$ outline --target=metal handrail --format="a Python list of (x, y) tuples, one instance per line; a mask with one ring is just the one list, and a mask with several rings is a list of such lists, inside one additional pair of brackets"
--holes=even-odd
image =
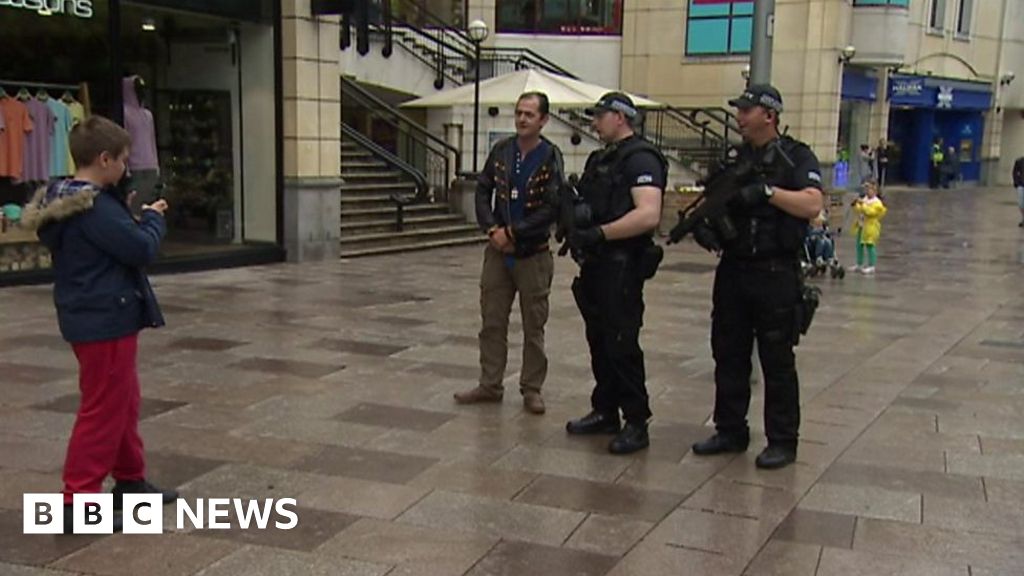
[(413, 180), (416, 188), (416, 199), (427, 199), (429, 192), (429, 186), (424, 173), (377, 144), (350, 125), (342, 123), (341, 129), (344, 136), (354, 141), (367, 151), (389, 166), (401, 172)]
[[(385, 33), (385, 56), (390, 55), (392, 36), (396, 28), (407, 30), (427, 43), (425, 52), (436, 70), (435, 87), (442, 88), (447, 79), (461, 85), (471, 81), (483, 63), (490, 63), (493, 71), (499, 63), (510, 64), (516, 69), (536, 68), (575, 79), (578, 77), (530, 48), (480, 47), (480, 63), (475, 60), (476, 46), (465, 31), (452, 25), (428, 10), (421, 0), (394, 0), (399, 9), (387, 3), (379, 12), (384, 21), (376, 23)], [(657, 145), (677, 151), (680, 161), (687, 162), (723, 151), (738, 139), (740, 133), (737, 120), (730, 110), (720, 107), (691, 107), (664, 106), (647, 110), (648, 119), (641, 131)], [(593, 138), (584, 122), (570, 112), (567, 117), (558, 119), (575, 128), (577, 133)], [(692, 136), (687, 137), (672, 133), (673, 127)], [(684, 145), (687, 140), (700, 141), (700, 146)], [(416, 51), (400, 42), (410, 52)], [(461, 166), (455, 172), (461, 174)], [(406, 14), (415, 15), (411, 19)], [(415, 54), (422, 61), (426, 60)]]
[(461, 157), (457, 148), (434, 134), (394, 106), (378, 97), (362, 87), (356, 82), (346, 77), (341, 77), (343, 95), (348, 90), (353, 91), (361, 98), (370, 102), (379, 110), (383, 110), (403, 123), (410, 129), (441, 148), (455, 157), (455, 172), (461, 172)]
[[(446, 201), (452, 181), (461, 168), (461, 158), (457, 149), (429, 132), (409, 117), (398, 111), (391, 105), (346, 78), (343, 82), (343, 112), (352, 110), (366, 115), (373, 120), (379, 120), (391, 127), (398, 136), (398, 148), (392, 152), (401, 159), (423, 173), (427, 181), (429, 193), (421, 199), (435, 201)], [(347, 114), (343, 114), (343, 122), (352, 122)], [(368, 138), (373, 134), (363, 133)]]

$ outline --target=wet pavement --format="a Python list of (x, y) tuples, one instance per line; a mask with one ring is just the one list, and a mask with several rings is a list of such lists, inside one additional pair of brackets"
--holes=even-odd
[[(710, 433), (713, 387), (709, 340), (710, 290), (715, 260), (692, 245), (670, 249), (664, 266), (646, 290), (648, 309), (643, 337), (654, 417), (651, 449), (627, 458), (609, 455), (605, 438), (567, 438), (564, 422), (587, 411), (591, 377), (581, 323), (569, 292), (574, 264), (558, 260), (547, 337), (551, 366), (544, 392), (549, 412), (540, 417), (524, 413), (517, 391), (521, 330), (514, 312), (506, 396), (503, 405), (456, 407), (451, 394), (476, 383), (480, 248), (444, 250), (326, 264), (280, 265), (155, 278), (169, 327), (143, 333), (139, 362), (143, 389), (142, 424), (151, 481), (179, 487), (186, 498), (296, 498), (300, 525), (294, 530), (173, 530), (174, 508), (167, 508), (169, 530), (161, 536), (22, 536), (22, 494), (59, 491), (64, 451), (77, 404), (75, 359), (58, 335), (48, 287), (9, 288), (0, 292), (0, 574), (5, 576), (108, 575), (569, 575), (1004, 575), (1024, 573), (1024, 236), (1010, 189), (891, 192), (876, 275), (816, 280), (825, 293), (815, 324), (798, 349), (803, 418), (798, 463), (781, 471), (757, 471), (752, 460), (762, 447), (760, 385), (751, 408), (754, 440), (747, 454), (700, 459), (689, 452), (690, 443)], [(846, 235), (838, 255), (852, 264), (852, 239)]]

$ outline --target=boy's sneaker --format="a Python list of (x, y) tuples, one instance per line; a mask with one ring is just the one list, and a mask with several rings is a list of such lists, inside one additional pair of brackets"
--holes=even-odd
[(144, 480), (138, 481), (126, 482), (118, 481), (112, 491), (114, 499), (114, 506), (115, 510), (120, 510), (123, 506), (123, 494), (162, 494), (162, 500), (165, 505), (173, 503), (178, 499), (179, 493), (174, 490), (163, 490)]
[(862, 269), (861, 268), (861, 273), (865, 274), (866, 275), (873, 275), (875, 272), (875, 267), (871, 266), (870, 266)]
[(851, 265), (847, 270), (851, 272), (857, 272), (861, 270), (861, 267), (858, 265)]

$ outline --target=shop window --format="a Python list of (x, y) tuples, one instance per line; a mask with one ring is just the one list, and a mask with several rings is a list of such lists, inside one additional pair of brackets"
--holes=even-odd
[(107, 1), (96, 0), (89, 5), (72, 3), (44, 14), (13, 3), (0, 2), (0, 18), (5, 46), (0, 75), (0, 120), (5, 129), (0, 129), (0, 274), (50, 268), (51, 254), (38, 241), (35, 233), (20, 225), (23, 209), (36, 191), (51, 179), (69, 176), (75, 170), (69, 155), (68, 138), (71, 128), (87, 115), (94, 113), (112, 116), (115, 108), (114, 81), (110, 75), (108, 20), (109, 16)]
[(963, 37), (968, 37), (970, 34), (971, 23), (973, 8), (973, 0), (960, 0), (956, 31), (957, 35)]
[(274, 159), (274, 95), (273, 27), (259, 23), (243, 22), (126, 2), (121, 9), (120, 38), (113, 39), (107, 0), (72, 3), (44, 14), (0, 2), (0, 15), (6, 45), (0, 76), (0, 160), (0, 275), (48, 268), (52, 264), (49, 252), (19, 218), (34, 192), (51, 181), (71, 176), (76, 169), (68, 157), (70, 129), (88, 114), (99, 114), (125, 123), (134, 140), (129, 161), (137, 200), (167, 199), (171, 206), (167, 214), (169, 233), (162, 245), (161, 256), (189, 258), (243, 248), (243, 243), (276, 241), (274, 186), (276, 171)]
[(687, 17), (686, 54), (690, 56), (749, 54), (751, 50), (754, 0), (689, 0), (689, 8)]
[(621, 35), (622, 0), (497, 0), (497, 28), (499, 32), (568, 35)]
[(907, 8), (909, 7), (910, 0), (854, 0), (854, 6), (891, 6)]
[(932, 0), (929, 21), (929, 29), (940, 31), (944, 29), (946, 5), (946, 0)]

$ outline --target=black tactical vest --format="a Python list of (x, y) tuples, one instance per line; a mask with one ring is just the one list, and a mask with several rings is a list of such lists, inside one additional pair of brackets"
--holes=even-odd
[[(725, 244), (724, 248), (726, 256), (748, 259), (797, 258), (806, 236), (808, 221), (794, 216), (766, 203), (752, 209), (730, 207), (729, 214), (739, 234), (734, 240)], [(786, 165), (781, 160), (773, 164), (777, 169), (770, 169), (760, 175), (765, 184), (791, 190), (804, 188), (798, 180), (795, 169)], [(807, 146), (787, 136), (783, 136), (780, 140), (781, 148), (792, 158), (796, 159), (798, 148)], [(741, 155), (749, 154), (758, 155), (762, 153), (746, 146), (739, 151)]]
[(626, 181), (622, 168), (629, 157), (641, 151), (649, 151), (658, 158), (664, 171), (663, 175), (667, 181), (667, 161), (658, 148), (640, 136), (634, 136), (608, 146), (591, 154), (587, 161), (585, 169), (578, 186), (584, 201), (591, 207), (594, 223), (598, 225), (615, 221), (635, 208), (631, 193), (634, 184)]

